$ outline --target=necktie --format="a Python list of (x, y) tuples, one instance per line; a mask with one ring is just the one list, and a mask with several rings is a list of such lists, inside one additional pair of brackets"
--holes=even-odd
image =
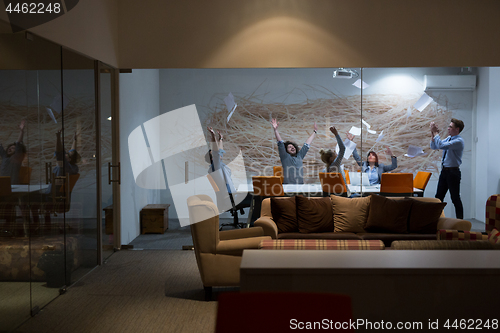
[[(444, 166), (444, 162), (447, 154), (447, 150), (444, 150), (442, 161), (442, 165)], [(451, 141), (451, 137), (450, 137), (446, 139), (445, 142), (449, 142)]]

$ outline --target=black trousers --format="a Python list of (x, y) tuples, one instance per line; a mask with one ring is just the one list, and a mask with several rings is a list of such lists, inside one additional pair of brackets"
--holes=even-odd
[(451, 199), (454, 205), (456, 214), (456, 218), (463, 219), (463, 207), (462, 202), (460, 196), (460, 192), (461, 172), (459, 168), (447, 169), (443, 168), (440, 175), (439, 179), (436, 193), (435, 197), (443, 201), (449, 189), (450, 193)]

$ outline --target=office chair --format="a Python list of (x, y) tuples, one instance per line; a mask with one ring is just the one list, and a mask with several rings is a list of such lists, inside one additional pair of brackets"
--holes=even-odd
[(380, 195), (392, 197), (397, 196), (413, 196), (413, 174), (409, 173), (382, 173), (380, 191)]
[(350, 184), (350, 180), (349, 171), (346, 169), (344, 169), (344, 173), (346, 181), (346, 184)]
[[(44, 205), (45, 217), (45, 224), (48, 225), (50, 224), (50, 214), (54, 214), (55, 217), (58, 214), (67, 213), (70, 209), (71, 201), (71, 197), (72, 191), (76, 183), (80, 176), (78, 172), (77, 174), (68, 175), (64, 176), (55, 176), (55, 174), (52, 174), (52, 200)], [(57, 192), (56, 189), (58, 184), (62, 184)]]
[[(219, 229), (220, 230), (226, 226), (231, 226), (235, 228), (243, 228), (247, 227), (248, 223), (240, 223), (239, 221), (238, 212), (242, 215), (245, 214), (243, 208), (251, 207), (251, 197), (249, 193), (247, 195), (244, 200), (239, 203), (240, 204), (236, 204), (232, 193), (228, 193), (232, 208), (229, 211), (233, 217), (233, 223), (221, 223)], [(222, 194), (217, 184), (213, 178), (209, 173), (207, 177), (216, 194), (217, 201), (226, 199), (222, 197)]]
[(252, 176), (253, 190), (253, 194), (252, 203), (249, 215), (250, 219), (249, 223), (252, 227), (253, 222), (259, 218), (260, 216), (262, 200), (268, 197), (284, 196), (284, 191), (282, 183), (282, 178), (279, 176)]
[(281, 166), (273, 166), (273, 174), (274, 176), (278, 176), (281, 178), (281, 182), (282, 184), (284, 180), (283, 171), (283, 167)]
[(19, 172), (19, 180), (20, 184), (27, 185), (29, 185), (32, 171), (32, 168), (30, 167), (25, 166), (21, 166)]
[(423, 194), (432, 174), (433, 173), (429, 172), (418, 171), (413, 181), (413, 187), (422, 190), (422, 191), (421, 195), (419, 192), (419, 196), (423, 196)]
[(12, 196), (11, 180), (10, 176), (0, 176), (0, 218), (5, 219), (6, 221), (6, 229), (10, 229), (12, 221), (13, 223), (15, 219), (15, 211), (14, 209), (17, 202), (16, 198)]
[(345, 183), (341, 173), (336, 172), (332, 172), (328, 173), (320, 172), (319, 175), (321, 185), (323, 193), (323, 196), (328, 196), (332, 194), (345, 197), (349, 197), (348, 189)]

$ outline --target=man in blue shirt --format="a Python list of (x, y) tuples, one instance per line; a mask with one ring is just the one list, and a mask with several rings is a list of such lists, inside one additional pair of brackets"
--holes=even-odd
[(442, 166), (442, 170), (439, 179), (435, 197), (443, 201), (448, 190), (450, 191), (450, 195), (455, 208), (456, 218), (463, 219), (463, 207), (460, 195), (460, 187), (461, 175), (460, 166), (462, 162), (462, 158), (464, 147), (464, 139), (458, 134), (464, 129), (464, 122), (453, 117), (448, 127), (448, 137), (443, 140), (440, 139), (438, 126), (433, 122), (430, 123), (431, 135), (430, 149), (443, 149)]

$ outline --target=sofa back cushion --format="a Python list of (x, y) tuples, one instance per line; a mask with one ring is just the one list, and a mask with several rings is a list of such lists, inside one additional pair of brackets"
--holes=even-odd
[(443, 210), (447, 203), (439, 202), (430, 202), (412, 199), (413, 202), (408, 219), (408, 231), (411, 233), (429, 234), (433, 234), (437, 232), (437, 226), (439, 218), (442, 214)]
[(371, 232), (405, 233), (407, 232), (408, 218), (413, 201), (412, 199), (393, 200), (379, 195), (373, 194), (371, 197), (371, 202), (367, 222), (365, 227), (366, 231)]
[(348, 198), (332, 195), (330, 197), (334, 219), (334, 232), (364, 232), (364, 228), (367, 220), (370, 204), (370, 196), (359, 198)]
[(295, 196), (291, 197), (273, 197), (270, 199), (271, 203), (271, 212), (273, 220), (276, 224), (278, 229), (278, 233), (296, 232), (299, 231), (296, 208), (296, 203)]
[(332, 232), (334, 231), (333, 217), (331, 199), (326, 197), (309, 198), (299, 195), (294, 198), (296, 198), (298, 228), (300, 233), (309, 233)]

